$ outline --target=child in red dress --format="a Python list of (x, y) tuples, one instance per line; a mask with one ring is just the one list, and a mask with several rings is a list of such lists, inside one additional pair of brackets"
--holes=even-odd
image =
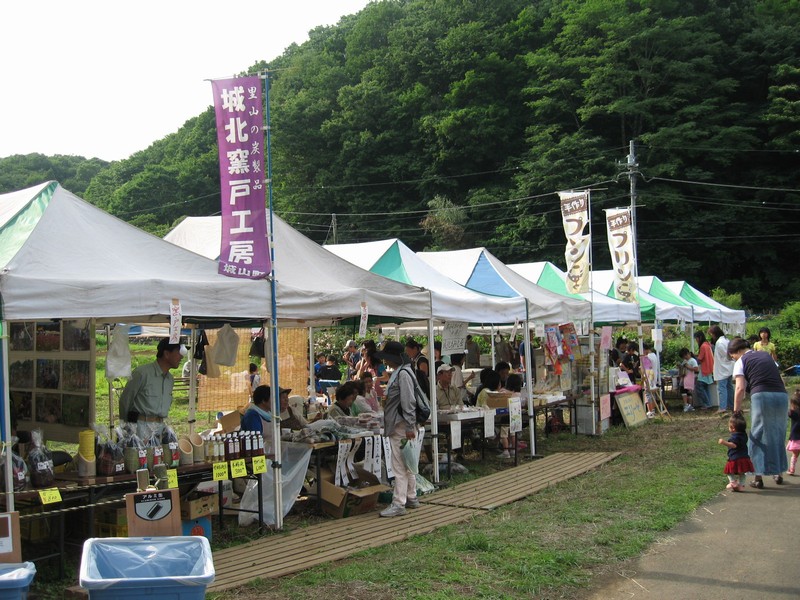
[(754, 472), (754, 468), (748, 453), (746, 427), (746, 422), (743, 416), (734, 415), (730, 417), (729, 424), (730, 438), (726, 441), (720, 437), (718, 444), (728, 447), (728, 460), (725, 466), (724, 473), (728, 476), (729, 482), (726, 488), (736, 492), (744, 491), (745, 485), (745, 473)]

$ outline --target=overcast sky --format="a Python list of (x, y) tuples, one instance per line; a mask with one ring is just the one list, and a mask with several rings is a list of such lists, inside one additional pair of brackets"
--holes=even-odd
[[(257, 60), (273, 60), (289, 45), (307, 40), (309, 30), (321, 25), (335, 25), (342, 16), (360, 11), (370, 0), (239, 0), (235, 3), (204, 0), (140, 0), (134, 3), (117, 0), (8, 0), (0, 6), (0, 157), (32, 153), (74, 155), (112, 160), (123, 159), (180, 128), (189, 119), (203, 112), (213, 101), (209, 79), (232, 76), (252, 66)], [(239, 35), (224, 11), (227, 7), (241, 8), (247, 15), (243, 24), (259, 24), (259, 31)]]

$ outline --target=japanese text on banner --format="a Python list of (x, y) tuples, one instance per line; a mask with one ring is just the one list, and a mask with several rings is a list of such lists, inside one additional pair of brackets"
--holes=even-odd
[(575, 294), (589, 292), (589, 253), (591, 240), (589, 235), (583, 233), (589, 223), (589, 192), (583, 192), (559, 192), (563, 225), (567, 241), (565, 256), (567, 270), (565, 282), (569, 293)]
[(626, 302), (637, 303), (637, 283), (635, 279), (635, 268), (633, 232), (630, 211), (626, 209), (615, 209), (606, 211), (608, 241), (615, 279), (616, 298)]
[(230, 277), (257, 279), (266, 277), (271, 269), (266, 226), (265, 188), (267, 184), (265, 170), (261, 80), (256, 76), (212, 81), (217, 129), (220, 168), (222, 231), (219, 264), (219, 272)]

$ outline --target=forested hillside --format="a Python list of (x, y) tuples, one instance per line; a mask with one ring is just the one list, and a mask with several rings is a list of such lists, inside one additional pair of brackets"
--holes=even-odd
[[(244, 73), (270, 68), (274, 199), (277, 212), (316, 241), (349, 242), (398, 237), (417, 250), (485, 246), (505, 261), (551, 260), (563, 266), (564, 239), (555, 191), (592, 187), (594, 268), (610, 268), (602, 210), (629, 203), (626, 158), (629, 140), (636, 141), (638, 250), (641, 273), (688, 280), (705, 291), (718, 286), (742, 293), (745, 304), (754, 309), (777, 307), (800, 296), (800, 284), (793, 275), (800, 256), (798, 228), (800, 151), (800, 2), (796, 0), (695, 1), (649, 0), (382, 0), (333, 26), (314, 29), (308, 42), (288, 48), (283, 55), (242, 69)], [(219, 211), (218, 171), (213, 113), (210, 109), (149, 148), (98, 172), (83, 195), (108, 211), (160, 235), (185, 215), (209, 215)]]

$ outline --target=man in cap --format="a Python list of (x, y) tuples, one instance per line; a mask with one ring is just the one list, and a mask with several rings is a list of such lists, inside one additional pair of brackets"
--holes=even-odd
[(460, 390), (452, 385), (452, 379), (455, 368), (447, 364), (441, 364), (437, 370), (437, 383), (436, 388), (437, 410), (443, 411), (460, 410), (463, 406), (461, 394)]
[(140, 366), (134, 370), (120, 397), (120, 418), (138, 425), (137, 430), (146, 431), (147, 427), (146, 423), (162, 423), (168, 416), (173, 397), (172, 395), (174, 380), (170, 370), (178, 368), (182, 358), (187, 354), (186, 347), (178, 343), (170, 343), (169, 338), (163, 338), (158, 342), (156, 361)]
[(358, 351), (356, 341), (351, 339), (347, 341), (344, 352), (343, 357), (342, 357), (347, 367), (346, 378), (347, 380), (351, 380), (356, 371), (356, 366), (361, 359), (361, 355)]
[(376, 352), (376, 358), (382, 360), (393, 370), (386, 387), (386, 399), (384, 409), (384, 427), (392, 448), (392, 467), (395, 475), (392, 504), (380, 513), (380, 517), (391, 517), (405, 515), (407, 508), (419, 508), (419, 502), (416, 496), (416, 478), (407, 465), (403, 454), (401, 444), (403, 440), (415, 440), (418, 432), (418, 426), (416, 422), (416, 400), (414, 384), (414, 374), (403, 353), (404, 345), (394, 341), (387, 341), (381, 351)]

